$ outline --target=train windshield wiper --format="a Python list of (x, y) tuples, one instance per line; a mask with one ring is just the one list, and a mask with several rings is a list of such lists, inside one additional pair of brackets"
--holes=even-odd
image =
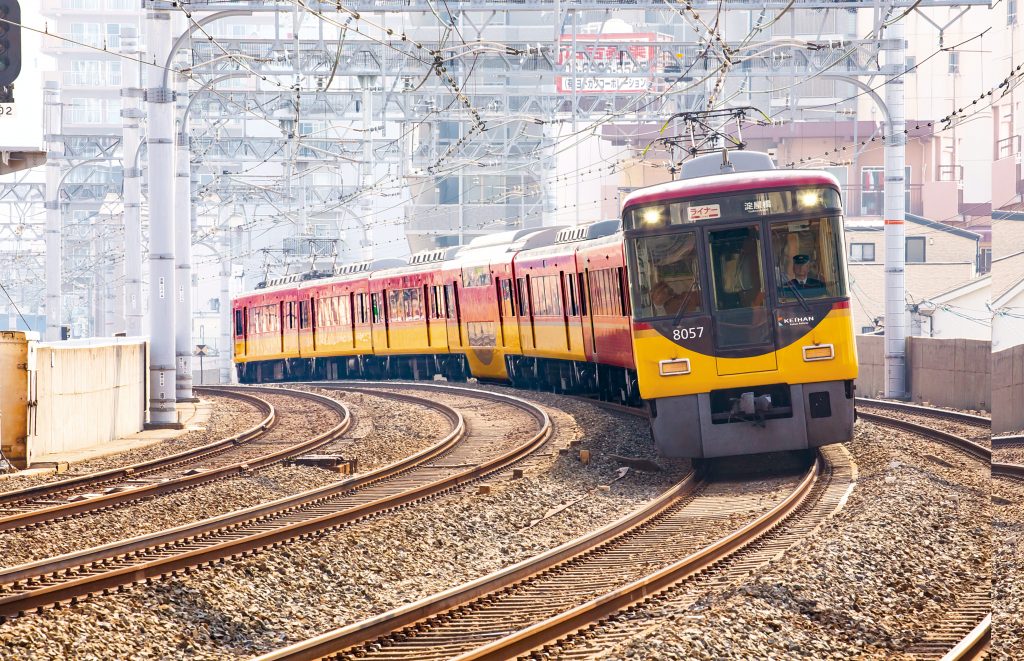
[(789, 281), (784, 284), (792, 290), (796, 297), (806, 314), (811, 315), (811, 311), (806, 301), (806, 300), (796, 287)]

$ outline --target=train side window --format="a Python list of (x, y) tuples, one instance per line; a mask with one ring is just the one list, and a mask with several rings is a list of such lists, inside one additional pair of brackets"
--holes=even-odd
[(564, 274), (563, 280), (565, 284), (566, 300), (568, 311), (568, 316), (577, 316), (579, 312), (576, 289), (574, 285), (574, 278), (572, 273)]
[(626, 316), (628, 311), (628, 303), (626, 295), (627, 287), (625, 283), (625, 275), (624, 270), (621, 266), (616, 269), (616, 281), (615, 283), (618, 290), (618, 301), (621, 316)]
[(234, 314), (235, 322), (235, 336), (240, 338), (243, 334), (243, 321), (242, 310), (235, 310)]
[(500, 290), (502, 310), (504, 317), (510, 317), (515, 316), (516, 313), (511, 281), (508, 279), (502, 279), (500, 282), (501, 292)]
[(578, 273), (576, 278), (577, 284), (579, 313), (582, 317), (587, 315), (586, 294), (584, 275), (583, 273)]
[(294, 302), (289, 302), (287, 305), (287, 318), (286, 316), (287, 323), (286, 327), (290, 329), (294, 328), (295, 321)]
[(383, 317), (383, 314), (381, 306), (380, 293), (371, 293), (371, 318), (373, 323), (380, 323)]
[(519, 278), (517, 282), (518, 286), (519, 306), (520, 316), (525, 317), (529, 316), (530, 312), (530, 301), (528, 284), (526, 278)]

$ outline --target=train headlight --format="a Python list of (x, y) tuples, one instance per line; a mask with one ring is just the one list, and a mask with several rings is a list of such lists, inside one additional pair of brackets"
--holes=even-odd
[(685, 358), (673, 359), (659, 361), (659, 371), (660, 375), (665, 376), (682, 375), (690, 373), (690, 364), (689, 360)]
[(641, 217), (643, 224), (649, 226), (661, 225), (663, 221), (663, 208), (659, 206), (660, 207), (651, 207), (643, 210)]
[(829, 360), (834, 358), (834, 346), (830, 344), (807, 346), (802, 347), (804, 360), (809, 362), (814, 361)]
[(809, 190), (798, 193), (798, 205), (802, 208), (808, 208), (821, 206), (822, 202), (822, 196), (820, 191), (814, 190)]

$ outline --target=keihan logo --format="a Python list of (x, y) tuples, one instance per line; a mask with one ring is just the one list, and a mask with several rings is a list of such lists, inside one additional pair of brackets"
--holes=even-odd
[(811, 323), (815, 320), (813, 316), (804, 316), (802, 317), (797, 317), (785, 318), (779, 317), (778, 322), (780, 326), (791, 325), (806, 325)]

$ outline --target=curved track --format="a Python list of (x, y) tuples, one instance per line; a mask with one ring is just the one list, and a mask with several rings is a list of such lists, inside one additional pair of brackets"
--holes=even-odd
[[(311, 393), (281, 388), (256, 388), (243, 391), (224, 388), (209, 388), (205, 390), (251, 403), (267, 414), (259, 425), (216, 442), (169, 456), (134, 465), (6, 493), (0, 495), (0, 531), (18, 529), (121, 506), (132, 502), (189, 488), (267, 466), (290, 457), (307, 452), (340, 438), (352, 424), (348, 408), (335, 400)], [(341, 421), (324, 432), (296, 443), (285, 433), (282, 438), (271, 438), (284, 418), (297, 414), (279, 410), (269, 402), (250, 393), (276, 397), (286, 397), (312, 402), (337, 415)]]
[[(988, 418), (894, 402), (857, 398), (858, 416), (872, 423), (911, 432), (950, 446), (988, 465), (992, 463), (992, 450), (974, 439), (954, 434), (955, 430), (976, 435), (985, 429), (991, 430), (991, 422)], [(981, 585), (975, 591), (960, 595), (957, 607), (951, 611), (935, 630), (929, 632), (909, 649), (908, 653), (926, 658), (941, 658), (945, 661), (954, 661), (987, 658), (991, 633), (991, 596), (989, 585)], [(999, 464), (994, 464), (991, 469), (995, 472)], [(864, 407), (870, 407), (875, 411), (865, 411)], [(887, 411), (891, 415), (884, 415), (879, 411)]]
[[(781, 548), (775, 534), (780, 523), (806, 510), (811, 502), (828, 502), (821, 511), (832, 512), (850, 487), (853, 469), (844, 462), (845, 450), (831, 447), (816, 459), (786, 498), (766, 512), (764, 505), (752, 506), (749, 495), (725, 499), (721, 493), (703, 496), (710, 483), (693, 474), (638, 511), (606, 527), (519, 564), (401, 608), (259, 657), (263, 661), (274, 659), (312, 659), (326, 656), (388, 659), (509, 658), (523, 654), (610, 617), (672, 586), (702, 584), (724, 558), (739, 558), (730, 570), (740, 571), (773, 556), (793, 542), (788, 539)], [(758, 512), (740, 529), (719, 538), (722, 520), (741, 513)], [(694, 539), (718, 539), (710, 545), (693, 553)], [(846, 476), (833, 481), (833, 459), (843, 465), (838, 472)], [(821, 520), (812, 515), (815, 523), (799, 532), (806, 535)]]
[[(0, 571), (0, 617), (11, 617), (64, 602), (73, 603), (85, 596), (250, 554), (323, 531), (333, 529), (437, 495), (512, 466), (544, 444), (553, 429), (544, 411), (516, 397), (438, 386), (421, 386), (446, 396), (482, 400), (512, 409), (497, 422), (485, 418), (480, 411), (468, 406), (465, 415), (432, 399), (393, 393), (361, 385), (350, 389), (429, 406), (444, 413), (452, 422), (452, 431), (444, 439), (415, 455), (366, 474), (280, 500), (162, 532)], [(495, 456), (494, 448), (511, 433), (528, 437), (514, 449)], [(535, 430), (524, 429), (523, 412), (535, 422)]]
[[(926, 421), (931, 425), (930, 430), (941, 431), (968, 441), (977, 446), (991, 448), (991, 419), (982, 416), (888, 400), (881, 400), (857, 397), (856, 402), (858, 415), (864, 415), (866, 419), (870, 419), (873, 411), (875, 416), (888, 414), (887, 419), (902, 419), (912, 422), (916, 420), (920, 422)], [(958, 441), (949, 440), (944, 442), (957, 444)]]

